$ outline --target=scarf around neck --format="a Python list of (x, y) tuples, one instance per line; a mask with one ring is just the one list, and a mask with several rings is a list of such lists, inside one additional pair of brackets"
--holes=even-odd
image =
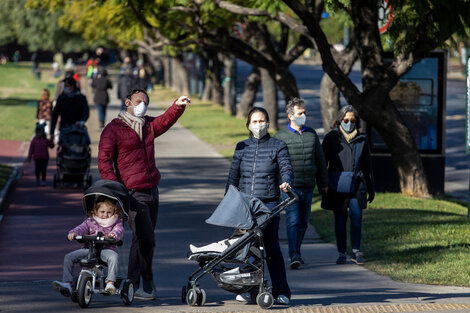
[(136, 132), (142, 142), (142, 128), (145, 122), (146, 121), (142, 118), (137, 117), (133, 115), (126, 111), (121, 111), (118, 116), (119, 120), (120, 119)]
[(117, 222), (118, 218), (118, 215), (115, 214), (109, 218), (105, 219), (99, 218), (98, 216), (94, 215), (93, 214), (93, 219), (101, 226), (105, 228), (109, 227), (113, 225)]
[(354, 138), (357, 134), (358, 133), (356, 128), (350, 133), (348, 133), (345, 131), (343, 129), (340, 125), (339, 128), (342, 134), (348, 143)]

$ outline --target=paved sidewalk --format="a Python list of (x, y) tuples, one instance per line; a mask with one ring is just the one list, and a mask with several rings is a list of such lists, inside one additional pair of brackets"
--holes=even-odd
[[(154, 275), (157, 291), (157, 301), (135, 301), (131, 307), (124, 307), (118, 297), (94, 296), (90, 309), (96, 312), (263, 312), (257, 305), (240, 304), (234, 300), (234, 295), (219, 288), (211, 277), (204, 277), (199, 284), (207, 291), (207, 304), (202, 307), (190, 307), (181, 303), (181, 287), (186, 284), (189, 274), (198, 268), (198, 264), (185, 259), (190, 243), (199, 246), (227, 237), (233, 229), (209, 225), (204, 222), (222, 199), (230, 162), (223, 158), (210, 146), (200, 140), (180, 125), (176, 125), (156, 140), (157, 165), (163, 175), (160, 186), (161, 202), (157, 226), (154, 265)], [(24, 176), (13, 194), (10, 208), (0, 226), (0, 250), (3, 256), (0, 260), (0, 307), (2, 312), (58, 312), (81, 311), (77, 305), (62, 297), (51, 288), (51, 281), (60, 277), (63, 254), (74, 248), (65, 241), (65, 232), (84, 218), (80, 202), (82, 190), (53, 190), (51, 186), (41, 189), (31, 185), (30, 169), (27, 164)], [(398, 283), (351, 263), (341, 266), (335, 265), (336, 251), (335, 245), (318, 242), (314, 232), (310, 229), (303, 253), (306, 263), (300, 270), (287, 270), (288, 279), (293, 295), (291, 308), (277, 306), (273, 308), (288, 312), (470, 312), (470, 288), (448, 287)], [(92, 107), (88, 128), (92, 142), (93, 165), (92, 172), (97, 179), (96, 159), (99, 130), (95, 111)], [(108, 121), (117, 115), (119, 107), (114, 90), (110, 93), (113, 99), (108, 111)], [(163, 113), (156, 109), (156, 99), (152, 99), (148, 115), (157, 115)], [(127, 256), (125, 246), (120, 253), (122, 263), (126, 262)], [(287, 256), (287, 246), (283, 240), (282, 249)], [(129, 244), (130, 233), (126, 232), (126, 240)], [(184, 114), (192, 114), (190, 106)], [(285, 238), (285, 232), (281, 230), (281, 237)], [(15, 273), (10, 266), (15, 266)]]

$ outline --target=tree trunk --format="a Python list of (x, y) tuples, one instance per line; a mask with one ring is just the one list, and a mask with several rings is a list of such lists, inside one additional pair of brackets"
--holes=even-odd
[(212, 53), (210, 56), (210, 69), (209, 74), (212, 88), (211, 93), (211, 99), (213, 104), (221, 106), (223, 105), (222, 100), (223, 100), (222, 91), (222, 87), (220, 79), (221, 75), (223, 64), (219, 59), (217, 53)]
[(212, 86), (212, 82), (210, 78), (209, 77), (205, 80), (205, 84), (201, 100), (204, 101), (210, 101), (211, 99)]
[[(322, 122), (325, 133), (329, 131), (335, 120), (340, 107), (340, 99), (339, 90), (336, 85), (325, 72), (321, 82), (320, 93), (320, 99), (322, 118)], [(335, 59), (342, 71), (348, 75), (357, 59), (357, 50), (349, 47), (342, 53), (338, 53), (334, 54)]]
[(190, 96), (189, 79), (189, 75), (184, 63), (183, 55), (179, 53), (174, 59), (175, 69), (175, 74), (177, 90), (183, 94), (184, 95)]
[(172, 77), (171, 66), (171, 59), (169, 56), (165, 56), (163, 59), (164, 77), (164, 86), (167, 88), (171, 88)]
[[(420, 197), (429, 197), (429, 188), (421, 157), (414, 139), (411, 135), (409, 130), (402, 117), (385, 91), (379, 88), (371, 92), (364, 98), (362, 103), (355, 107), (360, 107), (359, 112), (360, 116), (376, 129), (386, 143), (398, 173), (401, 192), (404, 194)], [(380, 176), (380, 173), (375, 174)]]
[(292, 73), (288, 68), (280, 67), (274, 72), (270, 74), (274, 77), (276, 83), (279, 87), (283, 94), (286, 104), (287, 104), (290, 99), (294, 97), (299, 97), (299, 94), (295, 77)]
[(261, 80), (263, 96), (263, 100), (265, 108), (268, 113), (270, 122), (270, 129), (276, 131), (279, 129), (278, 124), (278, 101), (276, 84), (274, 80), (266, 69), (261, 68), (260, 70), (261, 76)]
[(238, 107), (237, 114), (237, 118), (242, 118), (244, 119), (248, 117), (249, 110), (253, 107), (254, 102), (256, 98), (256, 95), (260, 85), (260, 71), (257, 67), (253, 66), (251, 74), (248, 77), (245, 83), (244, 90)]
[(232, 114), (233, 115), (235, 114), (232, 102), (232, 88), (235, 88), (235, 81), (232, 81), (234, 66), (235, 61), (233, 56), (224, 56), (223, 60), (225, 75), (223, 86), (224, 94), (224, 111)]

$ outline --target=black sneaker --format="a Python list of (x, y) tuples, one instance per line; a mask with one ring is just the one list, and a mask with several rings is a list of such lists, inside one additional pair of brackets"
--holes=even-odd
[(346, 264), (347, 260), (347, 257), (345, 253), (340, 253), (336, 261), (336, 264)]
[(362, 252), (359, 251), (355, 253), (351, 256), (351, 261), (359, 265), (364, 264), (366, 261), (364, 257)]
[(300, 258), (298, 256), (294, 256), (291, 260), (290, 264), (290, 268), (293, 269), (298, 269), (300, 267), (301, 263)]

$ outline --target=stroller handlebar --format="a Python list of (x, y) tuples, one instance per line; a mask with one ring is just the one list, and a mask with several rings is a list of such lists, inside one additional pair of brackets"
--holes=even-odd
[(290, 199), (294, 199), (298, 200), (298, 196), (297, 194), (293, 192), (292, 188), (289, 185), (287, 188), (287, 192), (286, 192)]

